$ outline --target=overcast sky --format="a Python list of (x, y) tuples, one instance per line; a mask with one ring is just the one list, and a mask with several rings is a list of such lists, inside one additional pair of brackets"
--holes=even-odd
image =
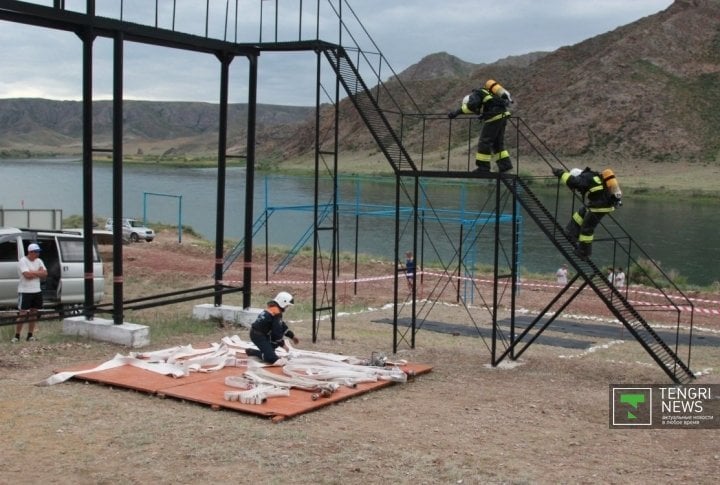
[[(673, 3), (669, 0), (348, 0), (353, 10), (396, 74), (430, 54), (444, 51), (471, 63), (488, 63), (509, 56), (538, 51), (550, 51), (585, 40), (665, 9)], [(30, 97), (81, 100), (82, 72), (81, 43), (74, 34), (0, 20), (0, 98)], [(213, 55), (185, 52), (127, 42), (124, 47), (124, 95), (126, 99), (219, 102), (219, 63)], [(317, 3), (313, 0), (210, 0), (207, 30), (210, 37), (247, 42), (278, 40), (315, 39)], [(315, 90), (315, 56), (311, 53), (263, 53), (259, 59), (259, 102), (288, 105), (313, 105)], [(158, 5), (157, 19), (160, 27), (173, 28), (172, 6), (176, 5), (174, 20), (175, 30), (205, 36), (206, 0), (123, 0), (123, 18), (138, 23), (154, 25)], [(112, 92), (112, 41), (98, 36), (94, 44), (94, 99), (110, 99)], [(247, 60), (237, 57), (231, 64), (230, 102), (247, 102)], [(320, 39), (338, 42), (337, 19), (332, 20), (328, 0), (321, 0)], [(375, 50), (352, 18), (352, 13), (345, 9), (342, 16), (363, 49)], [(97, 0), (97, 15), (119, 18), (119, 0)], [(66, 0), (67, 9), (83, 11), (86, 0)], [(52, 0), (36, 0), (31, 3), (51, 6)], [(381, 76), (386, 79), (391, 72), (382, 64)], [(226, 5), (231, 19), (226, 29), (225, 17)], [(238, 6), (237, 35), (234, 12), (236, 2)], [(377, 69), (376, 57), (370, 56), (369, 60)], [(279, 27), (275, 30), (276, 4)]]

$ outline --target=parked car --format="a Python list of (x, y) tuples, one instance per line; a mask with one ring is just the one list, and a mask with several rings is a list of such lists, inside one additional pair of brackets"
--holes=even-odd
[[(133, 242), (137, 242), (141, 239), (151, 243), (155, 237), (155, 233), (151, 228), (145, 227), (141, 221), (130, 218), (122, 218), (122, 226), (123, 238)], [(113, 218), (108, 218), (104, 229), (108, 231), (113, 231)]]
[[(82, 235), (60, 231), (36, 231), (13, 228), (0, 228), (0, 308), (17, 308), (18, 270), (18, 260), (27, 254), (28, 244), (37, 243), (41, 249), (40, 257), (48, 270), (48, 276), (41, 284), (44, 306), (70, 312), (84, 301), (84, 240)], [(99, 303), (104, 295), (104, 270), (100, 255), (95, 244), (93, 244), (93, 261), (94, 303)]]

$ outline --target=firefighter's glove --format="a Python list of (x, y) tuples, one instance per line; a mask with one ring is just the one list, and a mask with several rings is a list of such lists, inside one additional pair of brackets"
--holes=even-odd
[(455, 110), (448, 113), (448, 118), (453, 119), (457, 117), (461, 112), (460, 110)]
[(561, 177), (565, 172), (566, 171), (562, 168), (553, 168), (552, 171), (553, 175), (557, 177)]

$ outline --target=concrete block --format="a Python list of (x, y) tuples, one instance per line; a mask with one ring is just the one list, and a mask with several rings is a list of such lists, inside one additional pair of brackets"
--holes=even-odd
[(193, 318), (201, 320), (208, 320), (212, 319), (217, 320), (221, 319), (225, 322), (230, 322), (234, 324), (249, 328), (262, 310), (258, 308), (244, 308), (237, 306), (224, 305), (218, 306), (211, 304), (200, 304), (193, 307)]
[(149, 327), (142, 325), (131, 323), (123, 323), (120, 325), (115, 325), (113, 321), (108, 319), (96, 318), (92, 320), (86, 320), (84, 316), (67, 317), (63, 321), (63, 334), (85, 337), (95, 340), (110, 342), (134, 348), (144, 347), (150, 343), (149, 334)]

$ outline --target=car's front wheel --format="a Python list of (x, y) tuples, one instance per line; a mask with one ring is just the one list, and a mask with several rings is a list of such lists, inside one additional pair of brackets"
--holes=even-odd
[(137, 233), (131, 233), (130, 238), (131, 241), (134, 242), (134, 243), (139, 241), (139, 237)]

